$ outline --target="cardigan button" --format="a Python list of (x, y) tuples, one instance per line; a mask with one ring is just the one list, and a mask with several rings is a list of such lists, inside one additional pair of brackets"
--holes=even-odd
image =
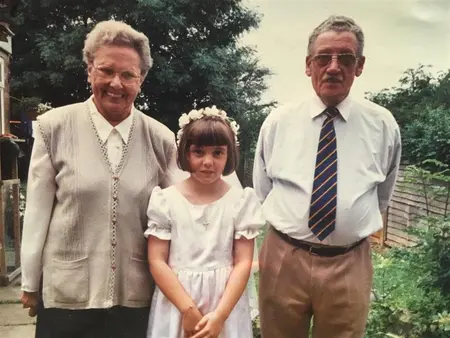
[(114, 247), (116, 247), (117, 243), (118, 242), (112, 241), (111, 245)]
[(113, 264), (111, 267), (112, 270), (114, 271), (116, 268), (117, 267)]
[(120, 177), (116, 176), (111, 177), (113, 178), (113, 180), (117, 181), (120, 179), (118, 178)]

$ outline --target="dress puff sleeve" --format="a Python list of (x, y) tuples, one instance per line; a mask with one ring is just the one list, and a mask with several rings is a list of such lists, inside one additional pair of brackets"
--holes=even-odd
[(164, 190), (157, 186), (152, 191), (147, 211), (148, 222), (147, 225), (147, 229), (143, 235), (148, 238), (151, 235), (163, 240), (171, 240), (171, 224), (170, 219), (169, 204)]
[(242, 192), (241, 198), (236, 204), (236, 208), (237, 210), (235, 218), (235, 229), (234, 238), (239, 240), (242, 236), (248, 239), (252, 239), (256, 237), (259, 233), (259, 229), (265, 225), (265, 221), (262, 216), (261, 208), (261, 204), (257, 196), (255, 191), (251, 188), (247, 187)]

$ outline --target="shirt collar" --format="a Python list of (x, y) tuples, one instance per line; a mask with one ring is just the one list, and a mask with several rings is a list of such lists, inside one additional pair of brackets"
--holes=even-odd
[(93, 100), (93, 95), (88, 99), (89, 110), (102, 143), (105, 143), (113, 129), (116, 129), (121, 137), (124, 143), (127, 143), (132, 123), (134, 111), (134, 105), (132, 108), (130, 115), (124, 120), (114, 127), (100, 114)]
[[(310, 114), (313, 119), (318, 116), (327, 108), (325, 105), (317, 95), (314, 91), (312, 97), (310, 109)], [(347, 121), (349, 117), (352, 104), (352, 97), (351, 99), (350, 93), (341, 103), (336, 106), (336, 107), (339, 111), (344, 121)]]

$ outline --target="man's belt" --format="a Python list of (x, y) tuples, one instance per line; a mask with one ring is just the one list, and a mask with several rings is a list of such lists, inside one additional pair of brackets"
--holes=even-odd
[(315, 255), (327, 257), (332, 257), (344, 254), (352, 250), (358, 246), (366, 240), (366, 237), (357, 242), (351, 245), (346, 247), (334, 246), (318, 246), (313, 243), (311, 243), (295, 239), (279, 231), (272, 226), (273, 231), (281, 238), (285, 241), (294, 246), (309, 252)]

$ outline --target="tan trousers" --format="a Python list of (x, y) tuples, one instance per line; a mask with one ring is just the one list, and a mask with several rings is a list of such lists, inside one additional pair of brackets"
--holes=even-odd
[(373, 274), (370, 245), (367, 240), (354, 249), (342, 255), (331, 257), (323, 257), (311, 254), (303, 249), (296, 248), (282, 239), (270, 228), (264, 240), (259, 257), (260, 272), (259, 293), (259, 301), (262, 338), (308, 338), (312, 317), (312, 332), (314, 338), (363, 338), (364, 334), (370, 301), (370, 296)]

